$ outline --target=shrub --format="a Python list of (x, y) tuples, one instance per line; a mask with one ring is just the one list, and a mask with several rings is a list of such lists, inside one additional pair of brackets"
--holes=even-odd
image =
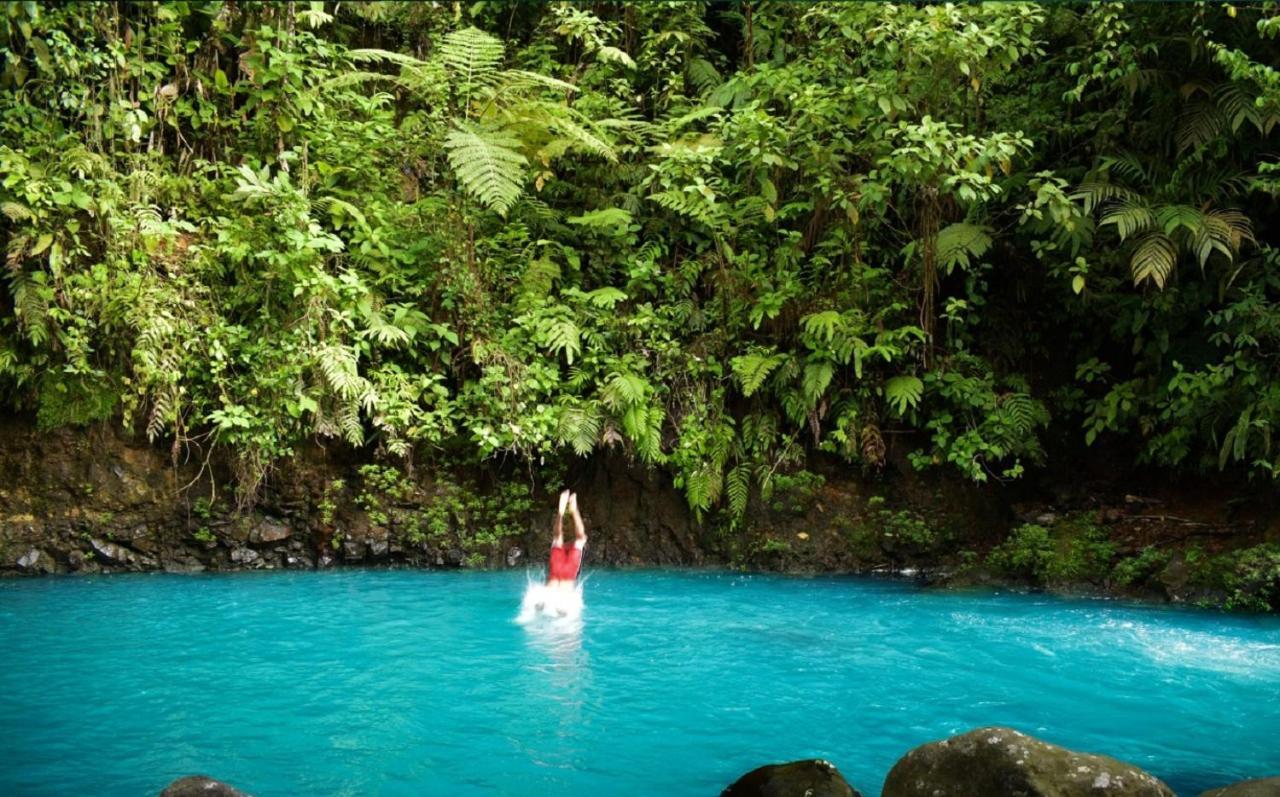
[(1056, 584), (1086, 581), (1101, 581), (1108, 572), (1115, 553), (1115, 547), (1104, 530), (1082, 519), (1062, 521), (1053, 531), (1037, 524), (1026, 524), (1015, 529), (1009, 538), (992, 550), (987, 559), (988, 565), (1008, 575), (1028, 579), (1040, 584)]

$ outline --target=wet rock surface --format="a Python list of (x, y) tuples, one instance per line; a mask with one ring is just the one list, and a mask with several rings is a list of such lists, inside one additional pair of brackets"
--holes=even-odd
[(881, 797), (970, 797), (1004, 795), (1025, 797), (1174, 797), (1174, 793), (1161, 781), (1137, 767), (1105, 756), (1077, 752), (1045, 742), (1009, 728), (987, 727), (915, 748), (895, 764), (885, 781)]
[(834, 765), (824, 760), (814, 759), (762, 766), (747, 773), (724, 790), (721, 797), (861, 797), (860, 793), (849, 785)]

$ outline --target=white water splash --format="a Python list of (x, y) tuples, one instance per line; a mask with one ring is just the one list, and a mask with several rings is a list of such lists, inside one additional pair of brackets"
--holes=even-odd
[(534, 580), (531, 575), (528, 581), (516, 622), (524, 625), (536, 622), (575, 623), (581, 619), (584, 606), (582, 581), (577, 582), (571, 589), (553, 588), (539, 581)]
[(1134, 621), (1109, 621), (1102, 626), (1118, 636), (1128, 636), (1145, 656), (1162, 665), (1205, 670), (1253, 679), (1274, 678), (1280, 671), (1280, 644), (1253, 639), (1240, 639), (1229, 634), (1170, 627)]

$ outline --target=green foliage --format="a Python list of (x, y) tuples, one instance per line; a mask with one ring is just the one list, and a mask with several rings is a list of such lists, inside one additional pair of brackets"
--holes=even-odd
[(332, 479), (325, 484), (321, 499), (318, 504), (320, 512), (321, 522), (327, 526), (333, 525), (339, 505), (339, 497), (345, 489), (346, 485), (344, 479)]
[[(46, 427), (117, 421), (186, 458), (232, 453), (240, 505), (250, 503), (278, 464), (313, 439), (357, 449), (404, 472), (421, 460), (476, 463), (513, 458), (543, 466), (609, 448), (665, 470), (698, 514), (726, 509), (731, 523), (818, 452), (877, 474), (896, 441), (906, 441), (914, 467), (946, 467), (973, 481), (1013, 479), (1044, 462), (1047, 439), (1066, 457), (1088, 457), (1091, 444), (1173, 470), (1225, 469), (1258, 481), (1279, 478), (1280, 264), (1277, 241), (1280, 26), (1272, 6), (965, 4), (763, 4), (747, 15), (706, 3), (592, 7), (461, 5), (448, 14), (407, 3), (12, 3), (0, 20), (0, 246), (0, 400)], [(401, 487), (370, 471), (355, 496), (399, 528), (378, 497)], [(454, 507), (416, 527), (423, 536), (474, 514)], [(344, 487), (321, 499), (331, 519)]]
[(769, 497), (769, 505), (772, 510), (801, 514), (807, 511), (817, 499), (818, 493), (827, 481), (822, 475), (802, 470), (792, 473), (775, 475), (770, 482)]
[(1229, 561), (1225, 584), (1228, 593), (1225, 605), (1228, 609), (1239, 609), (1253, 611), (1274, 611), (1280, 608), (1280, 544), (1263, 544), (1228, 555)]
[(1104, 530), (1081, 518), (1060, 521), (1050, 529), (1037, 524), (1025, 524), (1014, 529), (1007, 539), (991, 550), (986, 563), (1001, 573), (1043, 585), (1072, 584), (1087, 582), (1100, 583), (1111, 570), (1111, 563), (1115, 555), (1115, 547)]
[(445, 137), (444, 144), (451, 165), (464, 189), (485, 205), (502, 215), (506, 214), (522, 192), (523, 168), (528, 162), (517, 150), (520, 144), (516, 138), (495, 132), (486, 132), (469, 125), (460, 126)]
[(1139, 585), (1154, 575), (1168, 563), (1170, 556), (1168, 552), (1152, 546), (1144, 547), (1136, 556), (1126, 556), (1117, 561), (1112, 572), (1111, 579), (1116, 583), (1123, 586)]

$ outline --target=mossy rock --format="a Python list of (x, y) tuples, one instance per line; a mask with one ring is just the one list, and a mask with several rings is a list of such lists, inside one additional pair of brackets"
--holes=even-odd
[(744, 775), (723, 791), (721, 797), (861, 797), (860, 793), (849, 785), (835, 766), (824, 760), (814, 759), (762, 766)]
[(1008, 728), (987, 727), (915, 748), (895, 764), (885, 781), (881, 797), (1092, 797), (1174, 797), (1174, 793), (1161, 781), (1137, 767), (1108, 757), (1075, 752), (1037, 739)]
[(1280, 777), (1271, 777), (1267, 778), (1243, 781), (1203, 792), (1199, 797), (1280, 797)]
[(160, 797), (251, 797), (245, 793), (223, 782), (201, 775), (194, 775), (181, 778), (172, 782), (161, 792)]

